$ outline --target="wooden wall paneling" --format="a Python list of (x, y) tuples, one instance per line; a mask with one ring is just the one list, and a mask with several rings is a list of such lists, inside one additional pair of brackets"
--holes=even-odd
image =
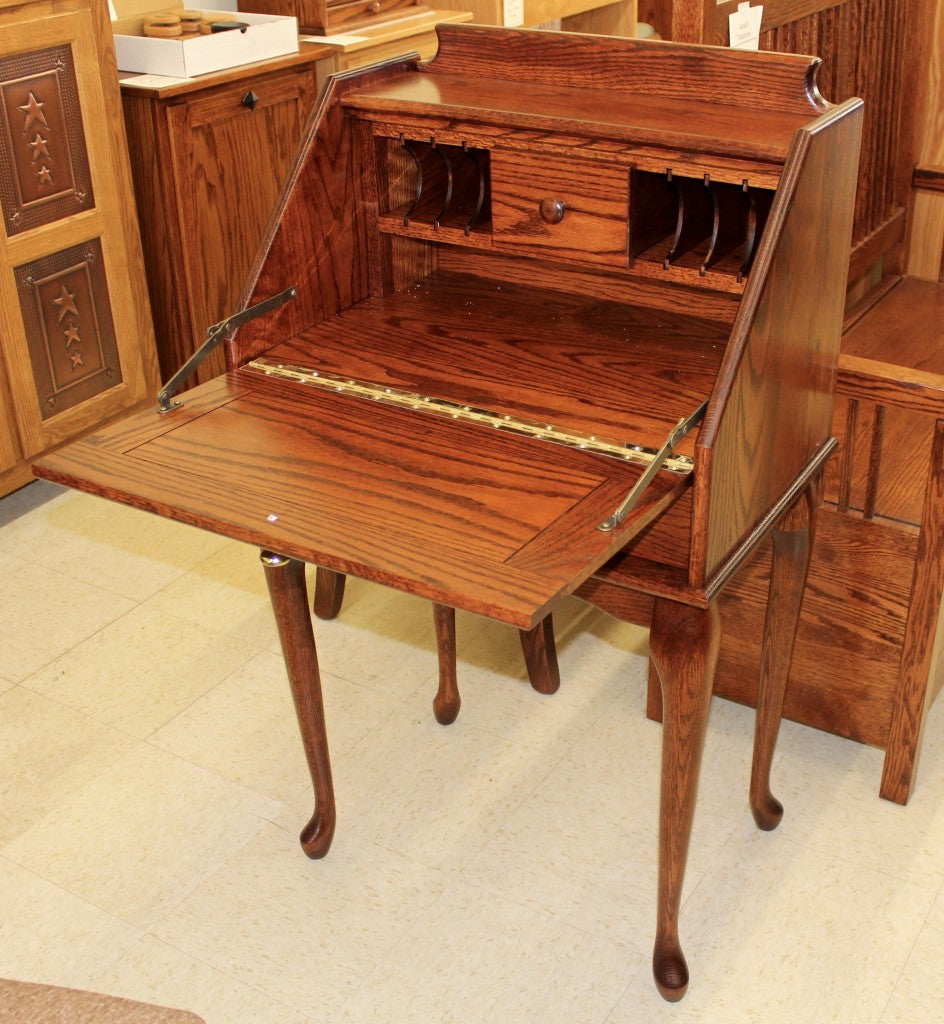
[[(928, 23), (929, 4), (896, 0), (773, 0), (764, 4), (761, 48), (782, 52), (814, 53), (825, 60), (819, 79), (820, 91), (834, 103), (855, 95), (867, 101), (854, 229), (850, 281), (860, 283), (853, 299), (870, 290), (882, 277), (901, 273), (905, 263), (905, 220), (910, 201), (910, 177), (915, 147), (915, 113), (923, 49), (930, 38), (941, 39)], [(676, 0), (673, 9), (673, 37), (680, 41), (728, 44), (727, 18), (737, 7), (737, 0), (716, 4), (711, 0)], [(935, 277), (941, 261), (934, 258)]]

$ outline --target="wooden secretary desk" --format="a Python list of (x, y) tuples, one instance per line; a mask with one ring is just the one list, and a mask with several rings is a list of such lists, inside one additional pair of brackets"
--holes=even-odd
[(260, 546), (315, 789), (315, 812), (300, 838), (310, 857), (328, 852), (336, 815), (303, 563), (354, 574), (530, 630), (576, 589), (605, 608), (647, 600), (666, 704), (655, 978), (666, 999), (681, 998), (689, 981), (676, 926), (719, 634), (715, 596), (768, 532), (782, 539), (768, 617), (753, 811), (764, 828), (780, 820), (767, 780), (823, 465), (835, 446), (830, 431), (862, 104), (826, 104), (814, 88), (817, 59), (598, 37), (468, 26), (441, 26), (439, 55), (428, 63), (407, 57), (330, 79), (270, 225), (229, 335), (226, 374), (148, 412), (42, 460), (39, 475)]

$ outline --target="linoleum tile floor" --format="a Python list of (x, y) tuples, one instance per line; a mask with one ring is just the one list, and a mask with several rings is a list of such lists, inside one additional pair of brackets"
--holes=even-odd
[(316, 626), (339, 811), (335, 845), (323, 862), (305, 859), (296, 836), (312, 809), (310, 787), (257, 551), (191, 528), (38, 482), (0, 501), (0, 976), (85, 988), (190, 1009), (212, 1024), (650, 1024), (916, 1024), (944, 1018), (944, 706), (931, 711), (917, 788), (907, 808), (878, 799), (882, 752), (784, 722), (775, 767), (775, 789), (787, 806), (783, 824), (771, 834), (756, 831), (745, 802), (754, 722), (749, 709), (714, 701), (682, 911), (683, 940), (693, 974), (689, 995), (678, 1005), (665, 1004), (652, 987), (649, 962), (654, 923), (660, 727), (645, 717), (646, 635), (573, 601), (556, 618), (563, 685), (555, 696), (540, 696), (527, 683), (515, 629), (460, 613), (458, 641), (462, 710), (455, 724), (443, 728), (431, 716), (437, 669), (430, 605), (392, 591), (351, 579), (340, 618)]

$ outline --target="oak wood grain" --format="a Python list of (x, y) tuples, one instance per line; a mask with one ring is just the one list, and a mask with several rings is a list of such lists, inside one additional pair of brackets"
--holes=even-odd
[[(320, 371), (445, 399), (581, 433), (658, 448), (679, 419), (689, 414), (710, 394), (723, 353), (724, 332), (718, 325), (695, 317), (625, 305), (536, 287), (440, 272), (395, 295), (368, 300), (267, 351), (270, 360), (316, 368)], [(692, 452), (692, 440), (678, 450)]]
[(227, 346), (227, 366), (238, 366), (271, 346), (275, 338), (290, 337), (365, 298), (370, 293), (367, 214), (362, 188), (366, 180), (368, 155), (363, 136), (348, 131), (338, 100), (349, 89), (366, 85), (412, 64), (401, 58), (376, 67), (332, 76), (309, 120), (295, 160), (272, 212), (236, 307), (242, 309), (294, 285), (298, 288), (298, 297), (269, 318), (244, 325)]
[[(676, 499), (678, 479), (662, 473), (623, 528), (606, 535), (595, 528), (616, 506), (641, 472), (638, 467), (613, 459), (457, 423), (306, 388), (289, 389), (247, 372), (193, 390), (194, 402), (163, 417), (155, 411), (45, 459), (38, 471), (44, 476), (303, 560), (411, 591), (445, 604), (487, 614), (529, 630), (543, 617), (554, 600), (571, 589), (628, 540), (634, 530)], [(463, 453), (443, 470), (442, 452)], [(535, 545), (544, 557), (529, 557)]]
[[(322, 48), (308, 47), (298, 54), (248, 65), (235, 76), (232, 69), (191, 80), (163, 90), (141, 90), (129, 83), (123, 87), (122, 100), (148, 272), (148, 285), (156, 326), (162, 380), (168, 380), (205, 339), (207, 329), (237, 311), (241, 290), (317, 96)], [(189, 384), (210, 380), (224, 369), (223, 351), (219, 350), (206, 361)], [(248, 91), (259, 97), (252, 110), (241, 102)]]
[(687, 991), (690, 976), (679, 938), (678, 924), (682, 887), (694, 812), (715, 667), (720, 644), (721, 630), (716, 605), (703, 610), (672, 601), (656, 600), (650, 634), (650, 654), (661, 678), (664, 707), (659, 839), (660, 849), (656, 937), (653, 955), (653, 971), (659, 992), (669, 1001), (678, 1001)]
[[(860, 111), (855, 101), (831, 108), (814, 91), (817, 60), (474, 27), (443, 29), (437, 59), (419, 66), (412, 57), (332, 80), (314, 116), (240, 301), (244, 305), (296, 285), (295, 300), (241, 328), (229, 344), (227, 377), (197, 390), (175, 411), (104, 432), (43, 463), (46, 476), (277, 552), (280, 558), (398, 587), (435, 603), (443, 689), (437, 711), (448, 719), (457, 708), (453, 608), (486, 614), (522, 629), (533, 682), (554, 687), (549, 616), (563, 596), (578, 592), (624, 615), (651, 622), (653, 656), (660, 668), (665, 702), (657, 928), (653, 965), (658, 987), (668, 1000), (682, 997), (689, 979), (678, 931), (680, 900), (719, 637), (717, 596), (820, 469), (832, 450), (829, 403), (838, 346), (832, 330), (845, 282), (853, 157)], [(262, 353), (268, 359), (462, 403), (599, 437), (615, 434), (655, 448), (707, 397), (711, 408), (700, 439), (681, 443), (696, 455), (690, 475), (658, 471), (621, 526), (600, 530), (643, 472), (631, 462), (355, 395), (266, 376), (246, 361)], [(646, 238), (642, 208), (632, 212), (633, 171), (687, 177), (691, 186), (674, 236), (694, 242), (692, 252), (646, 271), (593, 260), (619, 250), (613, 226), (624, 219)], [(696, 233), (720, 238), (706, 181), (778, 191), (747, 285), (698, 256)], [(449, 222), (449, 155), (460, 164), (464, 145), (487, 157), (497, 185), (475, 226)], [(404, 225), (410, 147), (419, 173), (446, 156), (424, 223)], [(281, 617), (287, 646), (314, 655), (304, 592), (273, 594), (291, 608)], [(789, 631), (790, 603), (800, 590), (796, 559), (786, 559), (788, 582), (774, 587), (773, 626)], [(551, 228), (585, 203), (579, 230), (550, 247), (533, 217), (520, 217), (526, 199)], [(309, 723), (308, 732), (326, 765), (326, 737)]]
[(895, 691), (880, 792), (885, 798), (901, 803), (906, 802), (919, 761), (926, 719), (936, 690), (929, 678), (932, 666), (939, 657), (944, 613), (944, 550), (940, 541), (944, 530), (944, 418), (935, 422), (923, 517), (916, 555), (914, 584), (910, 598), (902, 647), (902, 658), (898, 684)]
[(768, 223), (700, 438), (698, 451), (712, 454), (712, 473), (696, 476), (694, 520), (706, 528), (693, 536), (692, 583), (711, 576), (764, 513), (781, 497), (802, 468), (830, 435), (845, 291), (845, 263), (851, 226), (858, 133), (861, 125), (861, 103), (853, 102), (820, 119), (815, 128), (801, 131)]
[(580, 40), (548, 33), (486, 29), (476, 26), (440, 26), (440, 51), (424, 68), (436, 74), (461, 76), (470, 72), (484, 79), (497, 78), (512, 82), (587, 89), (586, 67), (593, 66), (592, 85), (609, 92), (689, 101), (736, 92), (737, 104), (761, 109), (791, 111), (810, 117), (819, 110), (810, 89), (818, 59), (780, 54), (766, 59), (748, 51), (708, 51), (676, 44), (586, 37)]
[[(401, 120), (437, 118), (446, 123), (461, 118), (472, 125), (500, 120), (515, 129), (553, 133), (556, 126), (581, 138), (608, 136), (615, 140), (696, 150), (709, 156), (782, 163), (797, 127), (817, 111), (812, 105), (787, 112), (768, 107), (762, 132), (745, 120), (745, 107), (727, 106), (697, 98), (688, 99), (682, 111), (674, 98), (630, 93), (618, 104), (609, 103), (610, 94), (601, 80), (598, 87), (575, 94), (563, 84), (534, 84), (511, 95), (502, 80), (482, 77), (425, 73), (420, 71), (368, 90), (361, 90), (345, 104), (352, 113), (377, 117), (396, 114)], [(713, 83), (705, 83), (706, 92)]]

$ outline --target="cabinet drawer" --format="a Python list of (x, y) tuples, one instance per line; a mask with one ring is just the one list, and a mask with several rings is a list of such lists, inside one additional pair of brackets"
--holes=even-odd
[(626, 266), (628, 261), (628, 171), (625, 167), (575, 159), (546, 158), (539, 154), (510, 153), (493, 150), (491, 156), (491, 199), (493, 238), (502, 248), (526, 248), (535, 254), (546, 253), (609, 266)]
[(358, 0), (336, 3), (329, 0), (327, 7), (327, 27), (332, 30), (367, 25), (373, 22), (383, 22), (393, 16), (401, 16), (416, 6), (416, 0)]

